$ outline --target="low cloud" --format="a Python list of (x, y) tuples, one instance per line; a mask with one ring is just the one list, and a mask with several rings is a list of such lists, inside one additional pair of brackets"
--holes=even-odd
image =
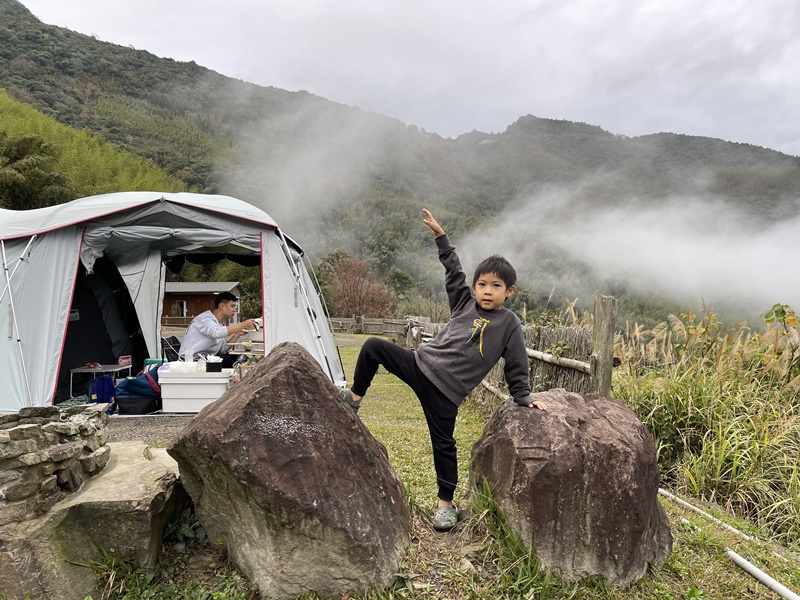
[[(405, 130), (403, 124), (301, 93), (293, 95), (291, 103), (266, 110), (260, 120), (255, 120), (239, 133), (235, 144), (236, 162), (227, 171), (223, 186), (229, 193), (255, 204), (270, 214), (285, 231), (302, 241), (310, 239), (327, 225), (322, 218), (327, 210), (362, 192), (369, 184), (377, 166), (388, 158), (387, 129), (394, 127)], [(262, 99), (251, 104), (257, 107)]]
[(603, 282), (621, 283), (634, 292), (660, 295), (684, 306), (701, 304), (735, 311), (748, 316), (756, 316), (778, 302), (800, 308), (800, 280), (796, 273), (796, 260), (800, 253), (800, 216), (777, 222), (760, 222), (728, 203), (703, 197), (675, 197), (662, 201), (639, 202), (635, 199), (617, 206), (592, 210), (576, 209), (577, 188), (553, 189), (525, 200), (461, 242), (466, 263), (474, 265), (487, 254), (504, 253), (517, 268), (522, 288), (548, 293), (554, 286), (582, 297), (584, 302), (598, 292), (597, 285)]

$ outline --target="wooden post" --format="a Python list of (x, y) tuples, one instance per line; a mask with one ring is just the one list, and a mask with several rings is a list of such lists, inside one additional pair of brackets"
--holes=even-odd
[(595, 298), (594, 320), (592, 338), (592, 354), (590, 359), (591, 371), (591, 380), (589, 392), (610, 396), (613, 360), (614, 338), (617, 309), (617, 303), (615, 297), (599, 295)]
[(407, 337), (407, 348), (412, 349), (416, 349), (420, 346), (424, 324), (423, 322), (414, 319), (409, 316), (406, 321)]

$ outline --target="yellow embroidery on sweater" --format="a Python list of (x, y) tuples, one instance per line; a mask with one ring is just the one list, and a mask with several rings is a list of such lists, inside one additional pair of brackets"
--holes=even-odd
[(476, 335), (478, 343), (480, 356), (483, 358), (483, 346), (484, 332), (490, 321), (487, 319), (480, 317), (473, 320), (473, 327), (470, 331), (471, 335), (467, 343), (472, 343), (476, 341)]

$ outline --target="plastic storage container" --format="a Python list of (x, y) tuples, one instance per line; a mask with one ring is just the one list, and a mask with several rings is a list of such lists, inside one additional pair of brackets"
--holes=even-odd
[(224, 369), (220, 372), (175, 372), (159, 369), (159, 383), (161, 387), (162, 403), (162, 412), (167, 413), (195, 413), (216, 400), (229, 388), (233, 369)]

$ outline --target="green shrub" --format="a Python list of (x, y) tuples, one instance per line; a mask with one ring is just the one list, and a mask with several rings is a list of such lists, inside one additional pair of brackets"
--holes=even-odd
[(617, 345), (628, 366), (615, 375), (614, 394), (638, 413), (655, 438), (662, 474), (666, 482), (689, 495), (719, 504), (754, 522), (781, 542), (796, 549), (800, 547), (800, 501), (797, 458), (800, 454), (800, 422), (798, 418), (798, 394), (800, 378), (795, 372), (795, 352), (791, 349), (792, 339), (780, 319), (793, 314), (789, 307), (781, 307), (779, 318), (768, 320), (764, 334), (752, 334), (742, 325), (728, 335), (719, 335), (719, 324), (712, 313), (698, 319), (690, 313), (671, 319), (649, 331), (629, 329)]

